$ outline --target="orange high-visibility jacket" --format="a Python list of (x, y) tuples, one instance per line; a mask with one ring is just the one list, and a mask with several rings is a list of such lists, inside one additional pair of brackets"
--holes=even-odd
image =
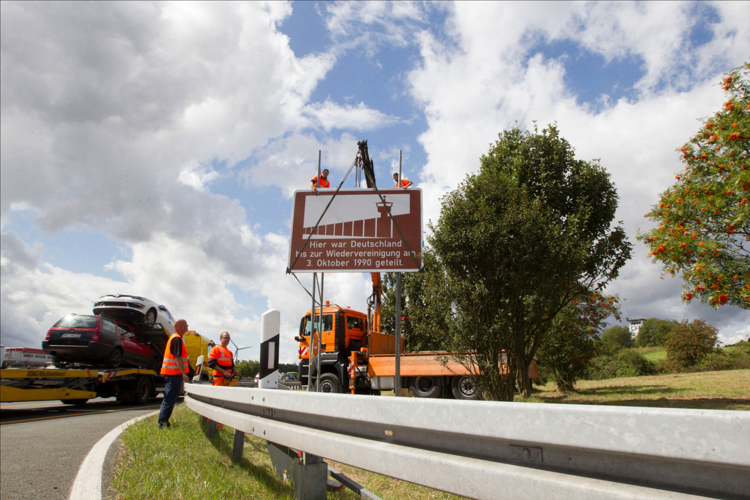
[(407, 179), (401, 179), (400, 183), (396, 183), (394, 186), (394, 188), (405, 187), (409, 184), (410, 181)]
[(320, 180), (318, 182), (318, 176), (314, 176), (311, 180), (315, 185), (317, 187), (329, 188), (330, 186), (328, 179), (324, 179), (323, 180), (322, 175)]
[[(233, 358), (232, 354), (230, 350), (220, 345), (215, 345), (211, 350), (209, 354), (209, 359), (215, 359), (220, 366), (227, 371), (231, 373), (233, 365)], [(223, 377), (223, 374), (216, 369), (213, 374), (214, 377)]]
[(167, 343), (163, 360), (163, 364), (160, 372), (161, 375), (174, 376), (183, 375), (180, 371), (175, 357), (171, 352), (171, 343), (177, 338), (182, 344), (182, 356), (184, 374), (187, 374), (189, 370), (189, 361), (188, 352), (183, 338), (179, 334), (175, 333), (170, 336), (170, 337)]

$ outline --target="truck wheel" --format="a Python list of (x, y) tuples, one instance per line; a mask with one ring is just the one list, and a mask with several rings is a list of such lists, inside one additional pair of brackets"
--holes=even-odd
[(135, 394), (135, 404), (139, 405), (143, 405), (147, 404), (150, 400), (153, 392), (150, 378), (145, 376), (141, 376), (137, 381), (136, 389)]
[(341, 393), (341, 385), (336, 375), (330, 373), (326, 373), (321, 376), (319, 381), (318, 392), (335, 393)]
[(107, 358), (105, 363), (108, 367), (115, 368), (119, 368), (122, 362), (122, 351), (120, 347), (115, 347)]
[(156, 372), (158, 375), (160, 372), (162, 363), (162, 359), (158, 356), (153, 356), (149, 365), (149, 369)]
[(63, 399), (59, 400), (64, 404), (73, 405), (81, 405), (85, 404), (88, 400), (89, 399), (83, 398), (81, 399)]
[(473, 377), (468, 375), (459, 376), (453, 377), (452, 386), (452, 393), (455, 399), (460, 400), (478, 400), (481, 392), (480, 388)]
[(439, 398), (441, 395), (441, 387), (438, 378), (427, 376), (422, 376), (411, 379), (410, 388), (412, 390), (414, 397), (427, 398)]

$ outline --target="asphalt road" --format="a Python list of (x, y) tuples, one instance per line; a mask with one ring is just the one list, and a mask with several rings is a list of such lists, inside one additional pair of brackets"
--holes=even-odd
[(85, 405), (73, 406), (51, 401), (0, 404), (0, 500), (68, 500), (72, 484), (84, 459), (91, 449), (100, 439), (117, 426), (138, 416), (158, 409), (161, 399), (144, 406), (122, 405), (113, 398), (92, 400)]

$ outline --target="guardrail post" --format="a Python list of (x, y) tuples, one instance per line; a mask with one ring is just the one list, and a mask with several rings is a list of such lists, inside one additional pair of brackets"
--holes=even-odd
[(213, 438), (217, 431), (217, 422), (209, 419), (208, 424), (208, 435), (209, 439)]
[(261, 317), (261, 337), (260, 356), (259, 379), (258, 387), (266, 389), (276, 389), (279, 384), (280, 375), (278, 371), (279, 359), (280, 325), (280, 312), (277, 310), (268, 310)]
[(234, 436), (232, 455), (232, 460), (235, 462), (240, 462), (242, 459), (244, 447), (244, 443), (245, 433), (241, 431), (235, 429)]
[(300, 500), (325, 500), (327, 496), (327, 486), (328, 466), (321, 458), (310, 454), (295, 451), (287, 447), (267, 441), (267, 448), (276, 472), (278, 476), (294, 482), (295, 490), (295, 499)]

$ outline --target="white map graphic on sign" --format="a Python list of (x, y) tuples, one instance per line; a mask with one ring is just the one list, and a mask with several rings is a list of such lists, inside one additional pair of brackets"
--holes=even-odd
[[(371, 195), (343, 196), (336, 196), (318, 226), (359, 221), (370, 219), (377, 219), (381, 217), (377, 205), (382, 203), (380, 197), (376, 194)], [(326, 195), (306, 196), (303, 223), (303, 227), (308, 228), (315, 226), (332, 197)], [(390, 209), (393, 216), (410, 214), (410, 194), (388, 194), (383, 197), (387, 204), (391, 204)]]

